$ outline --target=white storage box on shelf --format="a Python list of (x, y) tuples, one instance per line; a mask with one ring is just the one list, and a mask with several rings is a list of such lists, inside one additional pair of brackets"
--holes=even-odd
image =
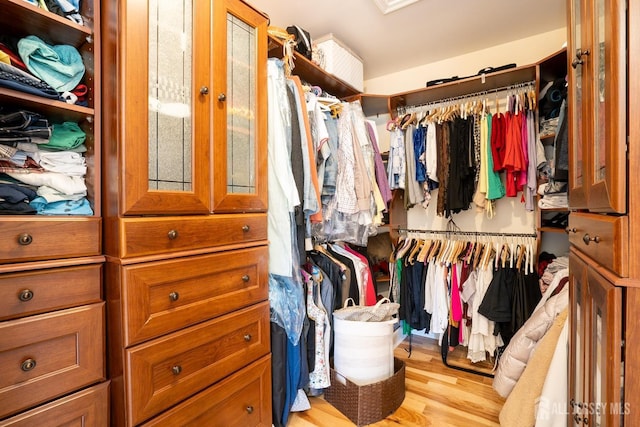
[(314, 48), (320, 67), (337, 77), (361, 92), (364, 90), (363, 79), (363, 60), (343, 43), (334, 37), (332, 33), (313, 40)]

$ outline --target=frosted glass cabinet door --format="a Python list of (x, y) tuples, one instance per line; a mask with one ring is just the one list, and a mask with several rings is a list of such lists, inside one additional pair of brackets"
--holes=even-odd
[(593, 101), (592, 110), (593, 118), (591, 131), (593, 138), (590, 148), (590, 159), (588, 207), (590, 211), (620, 213), (626, 212), (626, 108), (626, 22), (624, 0), (594, 0), (593, 5), (593, 50), (590, 58), (593, 84), (591, 95)]
[(583, 122), (588, 115), (585, 111), (586, 105), (584, 101), (585, 93), (588, 93), (586, 86), (590, 82), (584, 78), (586, 65), (585, 61), (589, 54), (588, 38), (585, 33), (583, 0), (570, 0), (568, 59), (570, 63), (568, 89), (568, 112), (571, 125), (569, 129), (569, 141), (571, 141), (569, 153), (569, 203), (572, 208), (583, 209), (587, 208), (586, 191), (586, 180), (584, 176), (586, 159), (584, 147), (586, 143), (585, 139), (589, 139), (590, 135), (584, 132)]
[(588, 400), (591, 404), (587, 417), (589, 426), (614, 427), (622, 425), (622, 418), (629, 410), (623, 399), (622, 359), (621, 355), (622, 347), (622, 289), (613, 285), (602, 276), (589, 267), (587, 276), (588, 292), (587, 296), (589, 315), (587, 334), (592, 338), (588, 350), (590, 355), (585, 373), (590, 385)]
[(586, 402), (586, 382), (588, 378), (584, 375), (587, 337), (585, 334), (585, 315), (583, 306), (584, 296), (586, 265), (576, 257), (572, 255), (570, 258), (569, 295), (570, 304), (569, 317), (570, 344), (569, 349), (569, 397), (568, 426), (581, 425), (585, 413), (584, 408), (584, 402)]
[(587, 209), (593, 212), (626, 213), (626, 179), (627, 175), (626, 160), (626, 48), (626, 20), (624, 0), (569, 0), (569, 77), (569, 117), (571, 121), (569, 136), (569, 206), (573, 209)]
[(125, 214), (180, 214), (205, 213), (210, 211), (210, 106), (211, 101), (210, 30), (210, 2), (203, 0), (184, 0), (179, 2), (164, 0), (126, 1), (127, 16), (126, 49), (124, 65), (125, 106), (124, 145), (125, 171), (123, 191)]
[(215, 120), (214, 145), (214, 211), (220, 212), (239, 211), (258, 211), (266, 209), (266, 118), (266, 18), (238, 0), (215, 1), (214, 43), (215, 95), (214, 104)]

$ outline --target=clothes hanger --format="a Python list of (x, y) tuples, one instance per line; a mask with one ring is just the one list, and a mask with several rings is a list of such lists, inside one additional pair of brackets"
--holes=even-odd
[(425, 263), (426, 261), (427, 255), (430, 249), (433, 242), (429, 239), (426, 239), (417, 257), (417, 261)]

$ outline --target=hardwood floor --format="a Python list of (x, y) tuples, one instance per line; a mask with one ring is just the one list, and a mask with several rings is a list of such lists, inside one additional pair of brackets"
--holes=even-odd
[[(487, 377), (450, 368), (443, 364), (440, 354), (440, 349), (435, 340), (415, 335), (412, 338), (412, 352), (409, 358), (409, 339), (405, 339), (395, 350), (395, 356), (405, 362), (406, 370), (405, 380), (406, 394), (405, 400), (397, 411), (386, 418), (372, 425), (377, 427), (402, 426), (451, 426), (455, 427), (470, 426), (499, 426), (498, 416), (504, 401), (491, 387), (492, 378)], [(310, 399), (312, 408), (308, 411), (291, 414), (288, 427), (338, 427), (354, 425), (350, 420), (325, 400), (320, 397)], [(460, 347), (448, 355), (448, 364), (489, 371), (493, 366), (487, 363), (480, 366), (471, 364), (466, 358), (466, 348)]]

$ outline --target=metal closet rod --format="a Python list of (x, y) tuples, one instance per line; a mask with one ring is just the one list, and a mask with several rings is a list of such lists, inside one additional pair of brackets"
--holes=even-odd
[(495, 93), (531, 87), (531, 88), (535, 88), (536, 80), (532, 81), (527, 81), (514, 84), (476, 92), (447, 98), (444, 98), (427, 102), (420, 104), (400, 106), (396, 108), (397, 114), (403, 114), (408, 110), (434, 106), (463, 100), (476, 97), (476, 98)]
[(534, 233), (515, 233), (493, 232), (480, 232), (468, 231), (446, 230), (434, 230), (416, 229), (412, 229), (399, 227), (395, 229), (400, 232), (414, 233), (437, 234), (449, 235), (453, 234), (457, 235), (474, 236), (481, 236), (504, 237), (530, 237), (534, 238), (538, 235)]

